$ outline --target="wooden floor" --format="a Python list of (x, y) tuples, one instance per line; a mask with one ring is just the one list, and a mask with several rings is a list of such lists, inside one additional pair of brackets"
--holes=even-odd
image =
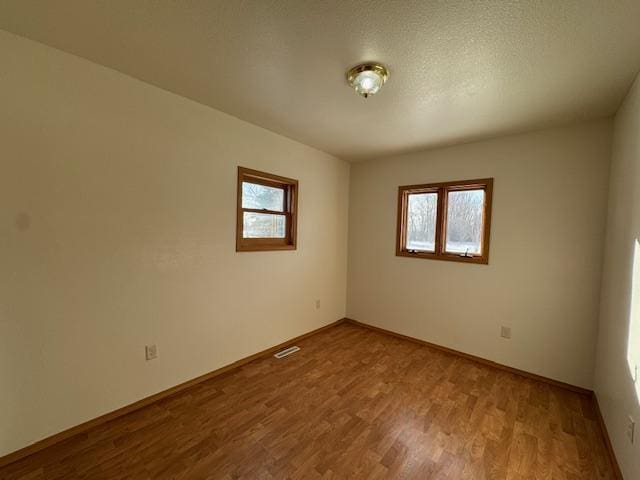
[(410, 342), (345, 323), (297, 343), (303, 350), (283, 359), (262, 359), (96, 428), (0, 470), (1, 479), (295, 479), (509, 479), (614, 479), (590, 398)]

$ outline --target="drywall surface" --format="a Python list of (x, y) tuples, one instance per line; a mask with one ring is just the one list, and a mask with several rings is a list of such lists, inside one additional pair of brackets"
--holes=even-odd
[[(592, 387), (610, 152), (611, 120), (604, 120), (579, 126), (536, 132), (356, 164), (351, 168), (348, 288), (347, 314), (350, 318), (482, 357), (517, 368), (587, 388)], [(402, 257), (395, 256), (398, 185), (495, 177), (489, 265), (480, 265)], [(512, 340), (500, 338), (500, 325), (512, 327)]]
[[(640, 66), (640, 3), (636, 0), (457, 1), (383, 0), (317, 1), (305, 0), (214, 0), (186, 1), (128, 0), (86, 1), (1, 0), (0, 5), (0, 28), (37, 40), (104, 65), (343, 157), (362, 159), (519, 132), (613, 115)], [(343, 73), (359, 61), (383, 61), (392, 71), (383, 93), (366, 102), (347, 87)]]
[[(0, 136), (2, 146), (0, 192), (0, 456), (62, 430), (344, 317), (345, 313), (348, 185), (349, 165), (339, 159), (103, 67), (0, 30)], [(298, 247), (296, 251), (235, 253), (236, 171), (240, 165), (300, 180)], [(144, 344), (157, 344), (160, 358), (145, 362)]]
[[(595, 383), (595, 390), (619, 464), (626, 479), (640, 479), (640, 381), (637, 377), (636, 368), (640, 369), (640, 132), (640, 80), (637, 79), (615, 118), (614, 128), (605, 251)], [(631, 415), (636, 421), (636, 442), (632, 445), (627, 435), (628, 419)]]

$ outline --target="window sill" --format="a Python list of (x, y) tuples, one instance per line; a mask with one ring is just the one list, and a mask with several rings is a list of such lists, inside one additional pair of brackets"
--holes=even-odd
[(469, 257), (452, 254), (440, 254), (425, 252), (419, 252), (413, 253), (406, 251), (398, 251), (395, 256), (424, 259), (459, 262), (461, 263), (484, 264), (488, 264), (488, 257), (477, 256)]
[(236, 252), (245, 252), (268, 251), (275, 251), (292, 250), (296, 250), (296, 245), (236, 245)]

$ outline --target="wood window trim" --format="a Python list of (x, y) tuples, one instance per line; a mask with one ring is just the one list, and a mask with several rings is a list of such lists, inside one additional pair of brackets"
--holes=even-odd
[[(298, 181), (293, 179), (272, 174), (239, 166), (237, 180), (237, 211), (236, 234), (236, 252), (261, 251), (295, 250), (297, 246), (297, 215)], [(286, 217), (285, 238), (243, 238), (244, 221), (244, 212), (250, 212), (281, 215)], [(242, 186), (243, 182), (248, 182), (283, 189), (285, 193), (283, 211), (274, 211), (263, 209), (242, 208)]]
[[(398, 190), (398, 201), (397, 224), (396, 255), (405, 257), (451, 261), (465, 263), (488, 264), (489, 258), (492, 202), (494, 178), (434, 183), (428, 184), (400, 186)], [(447, 201), (448, 193), (454, 191), (476, 190), (482, 188), (485, 192), (485, 200), (483, 212), (483, 225), (482, 248), (481, 254), (469, 257), (454, 253), (445, 252), (446, 245)], [(410, 251), (406, 249), (408, 195), (416, 193), (428, 193), (430, 192), (438, 193), (436, 215), (435, 252), (417, 251)]]

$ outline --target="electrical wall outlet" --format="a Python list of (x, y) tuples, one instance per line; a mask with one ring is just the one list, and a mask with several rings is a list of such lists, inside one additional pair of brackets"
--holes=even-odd
[(501, 337), (507, 339), (511, 339), (511, 327), (501, 326), (501, 334), (500, 332)]
[(148, 361), (157, 358), (158, 354), (157, 346), (155, 344), (153, 345), (149, 345), (145, 346), (145, 352), (146, 360)]
[(628, 417), (627, 434), (627, 435), (631, 444), (633, 444), (635, 439), (635, 423), (634, 419), (630, 416)]
[(318, 298), (315, 303), (315, 307), (318, 311), (320, 308), (320, 301)]

